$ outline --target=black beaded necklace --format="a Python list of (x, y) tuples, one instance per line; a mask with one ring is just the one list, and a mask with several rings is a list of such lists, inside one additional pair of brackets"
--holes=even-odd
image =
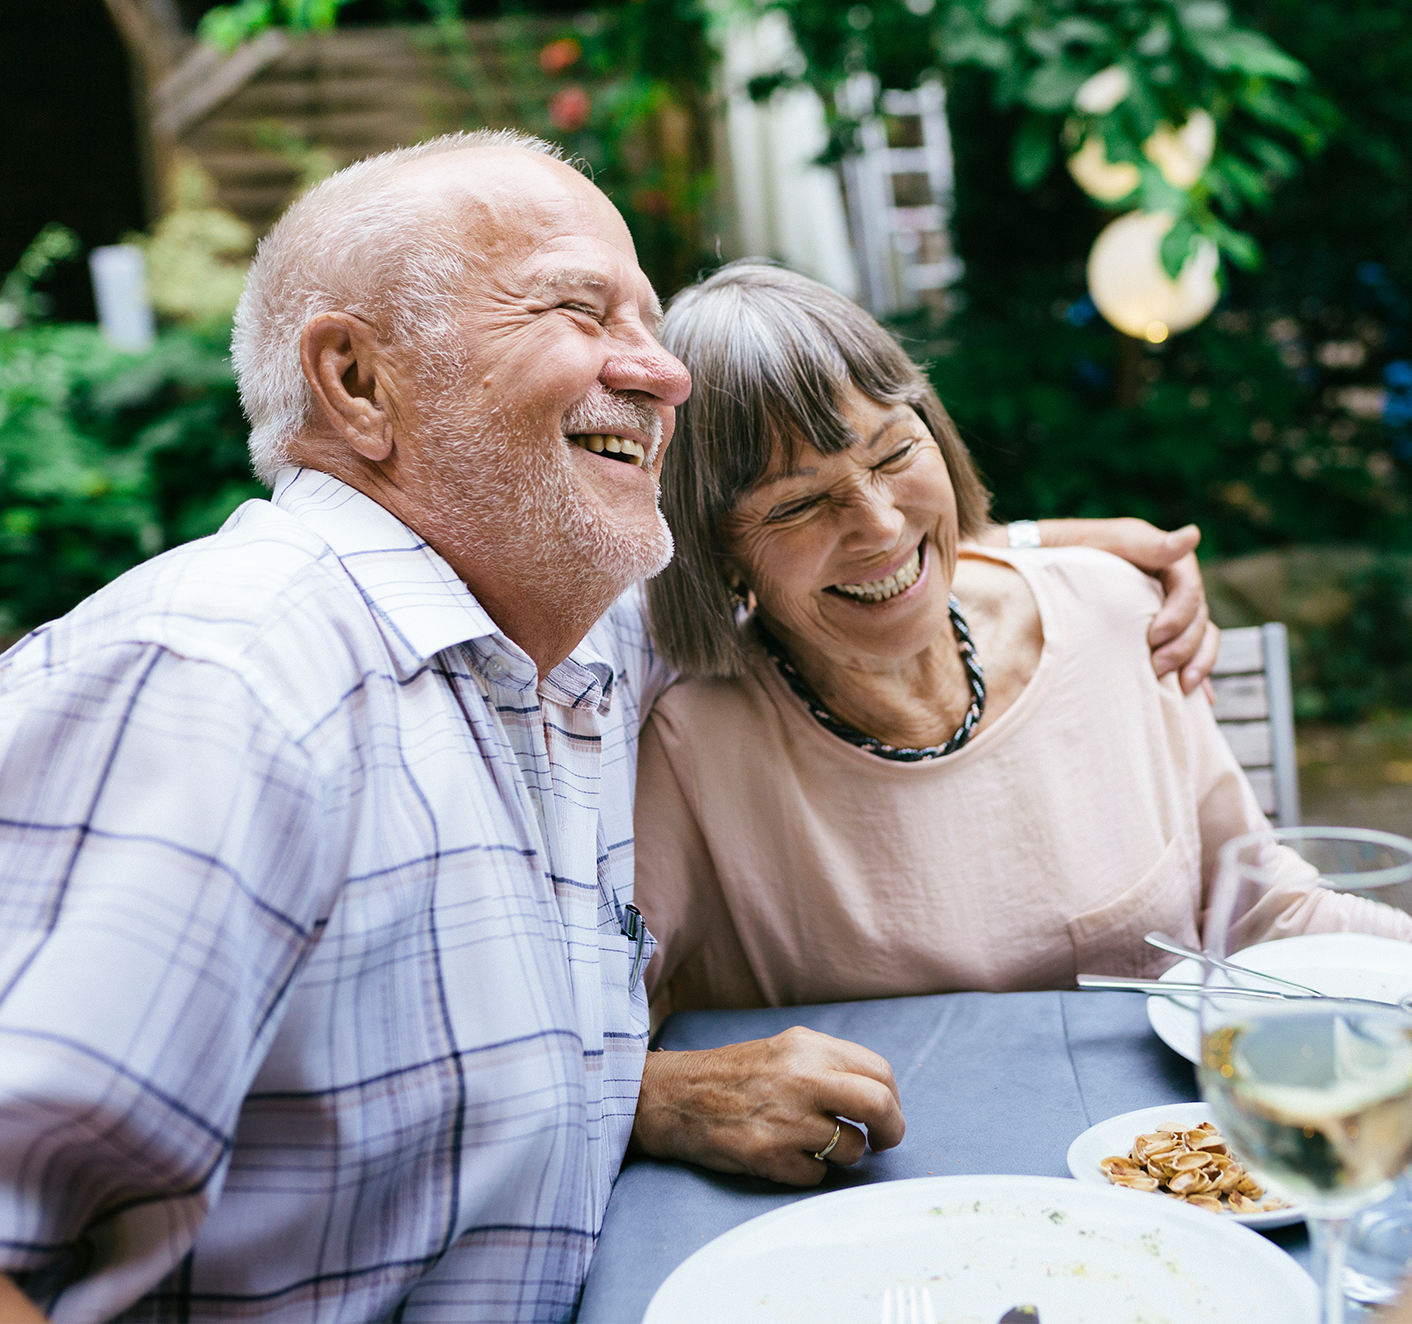
[(928, 761), (953, 753), (969, 741), (984, 711), (986, 695), (983, 673), (974, 644), (956, 598), (949, 597), (949, 613), (958, 642), (958, 650), (968, 675), (972, 700), (960, 726), (944, 745), (917, 749), (894, 747), (847, 724), (830, 712), (807, 681), (788, 658), (783, 649), (756, 614), (754, 621), (759, 638), (769, 657), (796, 696), (802, 700), (813, 717), (828, 731), (858, 748), (882, 758), (907, 762)]

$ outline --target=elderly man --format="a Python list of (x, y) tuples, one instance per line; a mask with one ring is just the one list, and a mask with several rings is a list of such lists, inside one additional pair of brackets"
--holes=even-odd
[[(235, 352), (255, 463), (274, 496), (245, 505), (218, 534), (142, 565), (9, 652), (0, 679), (0, 1268), (0, 1318), (106, 1319), (555, 1320), (571, 1316), (629, 1137), (647, 1151), (809, 1184), (826, 1170), (811, 1154), (822, 1116), (861, 1120), (877, 1148), (897, 1143), (904, 1128), (888, 1064), (865, 1049), (801, 1031), (712, 1054), (646, 1054), (647, 1008), (639, 976), (652, 947), (632, 904), (632, 796), (638, 723), (662, 683), (630, 585), (665, 565), (672, 543), (656, 507), (655, 470), (689, 379), (653, 337), (658, 308), (621, 219), (600, 191), (533, 140), (482, 134), (437, 141), (351, 166), (296, 203), (262, 245), (239, 312)], [(1188, 608), (1186, 633), (1170, 648), (1189, 659), (1205, 623)]]

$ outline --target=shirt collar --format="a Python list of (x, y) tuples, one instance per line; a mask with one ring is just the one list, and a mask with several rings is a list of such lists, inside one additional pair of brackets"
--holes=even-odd
[[(409, 527), (376, 501), (336, 478), (313, 469), (289, 467), (278, 472), (271, 502), (313, 530), (330, 548), (359, 589), (382, 634), (401, 677), (411, 676), (444, 649), (477, 641), (469, 651), (478, 672), (497, 683), (532, 689), (538, 680), (533, 661), (503, 633), (447, 563)], [(613, 666), (585, 640), (539, 686), (547, 699), (572, 707), (589, 707), (608, 713), (615, 676)]]
[(284, 468), (277, 475), (271, 502), (300, 520), (326, 542), (360, 590), (402, 675), (410, 675), (445, 648), (498, 633), (497, 626), (443, 559), (412, 530), (374, 500), (332, 476), (307, 468)]

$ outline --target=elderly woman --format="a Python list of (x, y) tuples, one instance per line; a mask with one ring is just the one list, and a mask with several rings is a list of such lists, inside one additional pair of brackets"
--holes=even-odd
[[(851, 302), (808, 279), (765, 264), (734, 264), (677, 297), (662, 340), (689, 367), (695, 384), (662, 471), (663, 505), (678, 544), (674, 563), (647, 587), (652, 628), (662, 651), (686, 676), (657, 702), (641, 743), (636, 815), (637, 900), (660, 944), (647, 976), (655, 1010), (795, 1004), (972, 989), (998, 991), (1072, 986), (1079, 970), (1151, 975), (1171, 961), (1142, 942), (1156, 928), (1196, 945), (1217, 848), (1266, 822), (1204, 699), (1152, 674), (1145, 634), (1160, 597), (1151, 579), (1117, 558), (1086, 549), (1003, 551), (966, 545), (984, 523), (989, 499), (951, 421), (924, 377), (887, 333)], [(1364, 901), (1312, 889), (1298, 862), (1242, 921), (1250, 939), (1346, 927), (1408, 938), (1412, 920)]]

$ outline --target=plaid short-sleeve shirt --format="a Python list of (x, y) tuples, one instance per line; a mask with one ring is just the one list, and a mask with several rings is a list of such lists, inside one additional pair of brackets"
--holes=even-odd
[(632, 887), (632, 800), (639, 715), (664, 677), (645, 637), (639, 596), (626, 596), (543, 682), (440, 558), (381, 506), (327, 475), (289, 469), (269, 502), (248, 502), (218, 534), (141, 565), (15, 647), (0, 663), (0, 1262), (55, 1319), (548, 1320), (571, 1316), (631, 1128), (648, 1030), (644, 992), (628, 989), (632, 950), (621, 921)]

